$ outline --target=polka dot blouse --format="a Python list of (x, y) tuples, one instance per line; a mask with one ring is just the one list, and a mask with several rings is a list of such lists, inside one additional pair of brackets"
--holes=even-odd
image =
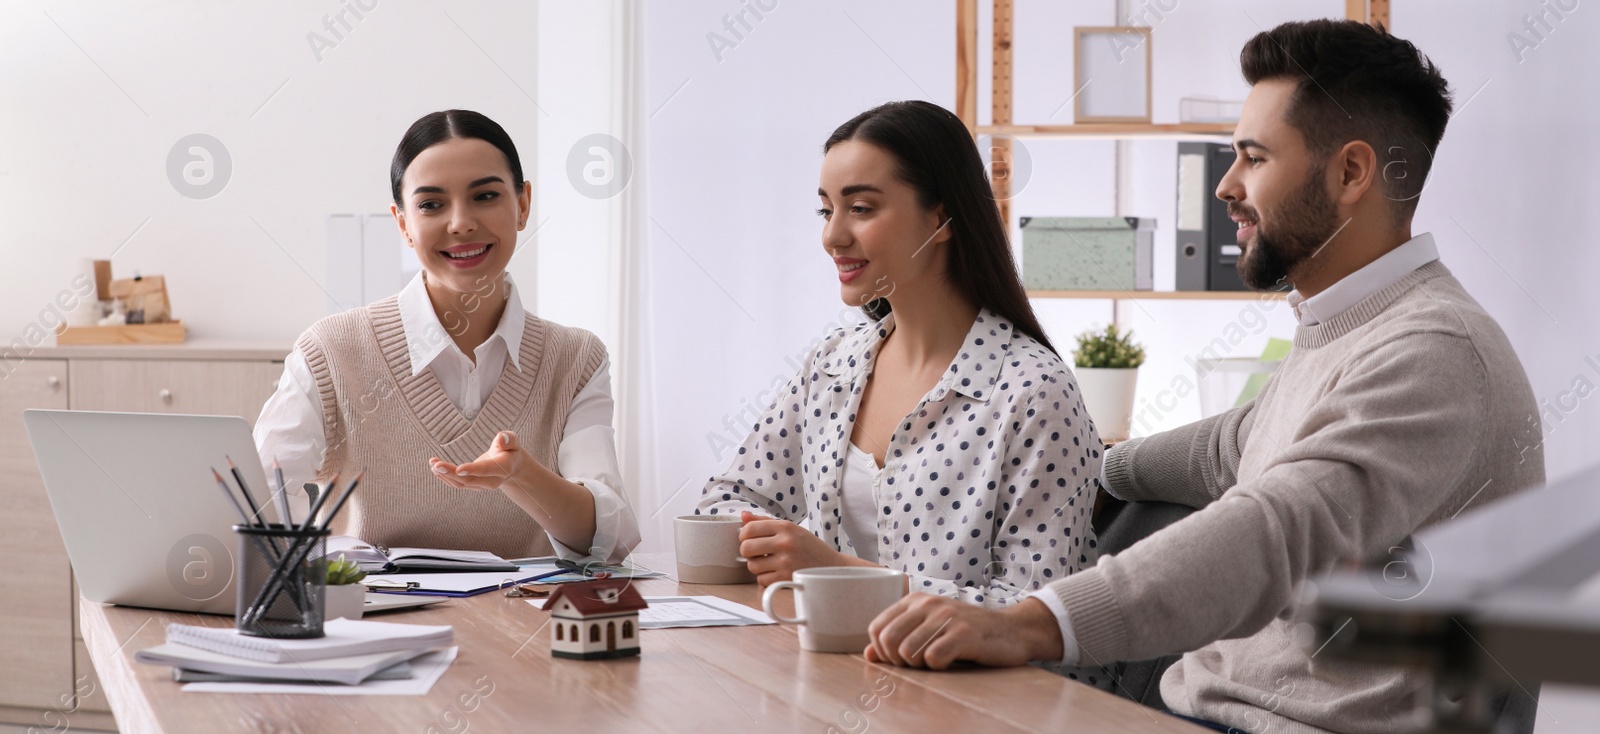
[[(1089, 521), (1102, 461), (1102, 446), (1080, 398), (1073, 376), (1060, 358), (992, 312), (982, 310), (945, 375), (895, 429), (873, 491), (878, 521), (878, 562), (909, 574), (913, 591), (952, 596), (993, 608), (1021, 600), (1028, 593), (1096, 562), (1096, 545)], [(726, 471), (710, 478), (696, 513), (735, 514), (745, 509), (802, 524), (837, 550), (855, 555), (841, 527), (841, 487), (857, 409), (879, 346), (893, 330), (893, 314), (878, 323), (837, 330), (823, 341), (754, 426)]]

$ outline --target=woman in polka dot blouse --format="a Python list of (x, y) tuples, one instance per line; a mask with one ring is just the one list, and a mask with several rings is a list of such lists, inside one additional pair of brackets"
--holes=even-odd
[(1073, 375), (1044, 336), (1024, 293), (977, 150), (965, 127), (949, 111), (925, 102), (894, 102), (869, 110), (839, 127), (826, 143), (820, 183), (822, 244), (837, 267), (843, 300), (862, 309), (872, 321), (828, 335), (756, 424), (726, 471), (710, 479), (696, 512), (743, 515), (741, 552), (763, 586), (816, 566), (881, 565), (908, 573), (913, 591), (952, 596), (993, 608), (1021, 600), (1027, 593), (1096, 562), (1091, 514), (1103, 447), (1081, 401)]

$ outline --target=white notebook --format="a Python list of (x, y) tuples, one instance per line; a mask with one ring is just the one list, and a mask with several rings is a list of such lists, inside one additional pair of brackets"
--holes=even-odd
[(195, 671), (278, 681), (310, 681), (358, 685), (374, 674), (428, 652), (405, 650), (320, 660), (271, 663), (248, 660), (169, 642), (165, 644), (139, 651), (135, 655), (135, 660), (142, 663), (167, 665)]
[(453, 645), (453, 626), (434, 626), (351, 620), (340, 618), (324, 623), (325, 637), (310, 639), (277, 639), (242, 635), (235, 629), (169, 624), (167, 628), (167, 642), (208, 651), (236, 658), (269, 663), (298, 663), (359, 655), (405, 651), (416, 653)]

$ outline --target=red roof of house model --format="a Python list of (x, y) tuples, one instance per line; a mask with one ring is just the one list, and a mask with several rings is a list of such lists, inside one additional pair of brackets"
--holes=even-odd
[(557, 585), (543, 608), (554, 611), (558, 600), (565, 598), (580, 614), (589, 615), (622, 613), (644, 609), (649, 605), (632, 585), (630, 579), (599, 579), (591, 581)]

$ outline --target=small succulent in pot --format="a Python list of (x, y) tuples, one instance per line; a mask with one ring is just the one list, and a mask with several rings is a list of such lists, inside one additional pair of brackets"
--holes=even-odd
[(357, 563), (347, 559), (341, 554), (337, 560), (324, 559), (322, 562), (325, 568), (325, 584), (329, 586), (339, 586), (357, 584), (365, 578), (366, 573), (360, 569)]

